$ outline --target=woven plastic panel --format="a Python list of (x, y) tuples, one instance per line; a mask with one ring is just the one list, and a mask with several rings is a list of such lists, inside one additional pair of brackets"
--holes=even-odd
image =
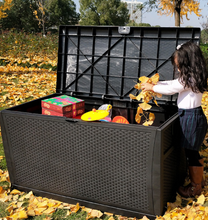
[(8, 132), (8, 136), (10, 140), (11, 152), (13, 160), (13, 172), (15, 184), (58, 194), (77, 198), (118, 207), (125, 207), (125, 209), (149, 212), (152, 201), (150, 201), (147, 187), (150, 181), (147, 176), (151, 176), (150, 171), (147, 170), (152, 161), (149, 157), (150, 153), (151, 139), (151, 132), (145, 132), (129, 129), (118, 127), (105, 127), (80, 123), (70, 123), (61, 118), (58, 120), (53, 120), (54, 117), (46, 117), (50, 120), (37, 119), (26, 117), (5, 116)]
[(163, 203), (164, 201), (163, 207), (167, 206), (166, 201), (172, 202), (170, 201), (175, 202), (176, 193), (177, 189), (182, 182), (181, 182), (186, 171), (186, 165), (184, 161), (186, 161), (185, 155), (183, 154), (183, 150), (179, 147), (177, 139), (178, 141), (179, 122), (177, 118), (171, 125), (170, 125), (165, 128), (163, 132), (162, 141), (163, 154), (162, 158), (163, 174), (162, 187), (163, 193)]
[(162, 137), (163, 143), (163, 153), (164, 155), (166, 151), (171, 147), (173, 147), (172, 144), (173, 146), (173, 141), (174, 137), (172, 131), (172, 127), (168, 127), (170, 128), (164, 130), (163, 133), (163, 139)]
[[(180, 152), (177, 150), (175, 149), (171, 151), (167, 158), (165, 158), (163, 166), (164, 166), (163, 178), (163, 188), (162, 186), (163, 194), (163, 200), (164, 202), (163, 207), (166, 207), (167, 205), (167, 201), (170, 202), (174, 202), (176, 197), (176, 192), (180, 177), (178, 172), (179, 168), (179, 164)], [(173, 170), (173, 166), (175, 166), (174, 168)]]

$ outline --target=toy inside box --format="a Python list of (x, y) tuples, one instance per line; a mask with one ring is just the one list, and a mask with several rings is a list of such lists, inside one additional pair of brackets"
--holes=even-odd
[(73, 118), (83, 114), (85, 111), (85, 104), (84, 100), (83, 100), (73, 97), (65, 95), (60, 95), (62, 96), (58, 96), (51, 98), (45, 99), (41, 101), (42, 110), (42, 114), (45, 115), (63, 116), (71, 118)]

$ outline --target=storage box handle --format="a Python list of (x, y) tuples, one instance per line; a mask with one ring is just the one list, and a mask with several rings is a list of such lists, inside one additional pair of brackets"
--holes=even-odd
[(65, 119), (67, 122), (76, 123), (79, 121), (79, 120), (72, 118), (67, 118)]
[(129, 34), (130, 32), (130, 26), (121, 26), (117, 28), (119, 29), (118, 30), (119, 34)]

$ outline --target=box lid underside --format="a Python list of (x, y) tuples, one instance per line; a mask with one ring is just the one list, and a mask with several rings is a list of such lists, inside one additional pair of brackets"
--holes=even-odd
[[(130, 100), (129, 94), (135, 94), (136, 90), (134, 86), (140, 76), (146, 76), (150, 77), (156, 73), (160, 74), (160, 80), (169, 80), (174, 79), (176, 75), (173, 71), (173, 67), (170, 59), (177, 45), (186, 42), (190, 40), (198, 44), (200, 40), (200, 28), (185, 28), (175, 27), (171, 28), (165, 27), (125, 27), (103, 26), (60, 26), (59, 35), (58, 67), (57, 74), (57, 93), (62, 93), (84, 97), (101, 98), (117, 100)], [(174, 102), (178, 95), (173, 96), (164, 96), (159, 100)], [(130, 33), (126, 33), (126, 28)]]

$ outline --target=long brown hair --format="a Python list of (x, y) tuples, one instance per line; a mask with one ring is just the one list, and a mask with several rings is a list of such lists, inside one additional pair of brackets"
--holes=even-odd
[(171, 60), (174, 67), (174, 71), (177, 67), (179, 70), (179, 79), (184, 86), (185, 87), (191, 88), (193, 92), (197, 93), (200, 92), (202, 93), (207, 90), (207, 81), (208, 73), (206, 67), (206, 63), (201, 50), (199, 46), (194, 43), (189, 41), (190, 42), (188, 42), (177, 47), (177, 49), (173, 54)]

